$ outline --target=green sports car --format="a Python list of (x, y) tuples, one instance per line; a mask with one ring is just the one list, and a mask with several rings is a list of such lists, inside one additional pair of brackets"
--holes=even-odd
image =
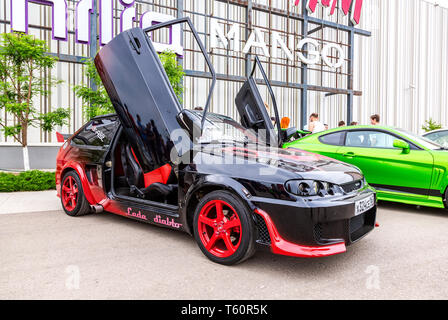
[(441, 146), (431, 141), (400, 129), (378, 126), (351, 126), (331, 130), (307, 136), (284, 145), (285, 148), (296, 148), (323, 155), (355, 165), (362, 170), (369, 184), (377, 189), (378, 199), (417, 205), (441, 208), (448, 208), (447, 200), (448, 192), (447, 188), (448, 182), (448, 149)]

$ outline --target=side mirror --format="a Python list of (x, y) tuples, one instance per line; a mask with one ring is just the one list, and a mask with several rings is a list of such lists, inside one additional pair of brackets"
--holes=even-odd
[(193, 142), (197, 141), (193, 141), (201, 136), (201, 118), (197, 115), (191, 111), (187, 109), (183, 109), (177, 116), (177, 118), (178, 122), (181, 126), (188, 134), (190, 138)]
[(291, 128), (290, 128), (282, 130), (283, 135), (283, 139), (285, 143), (286, 142), (293, 138), (297, 139), (299, 137), (298, 134), (297, 128), (293, 127)]
[(259, 125), (263, 123), (263, 119), (261, 119), (255, 114), (253, 109), (251, 108), (249, 104), (246, 104), (244, 108), (244, 115), (243, 117), (246, 122), (250, 128), (258, 127)]
[(410, 145), (406, 142), (402, 140), (396, 139), (398, 140), (394, 140), (393, 147), (396, 148), (402, 149), (404, 153), (409, 153), (410, 151)]

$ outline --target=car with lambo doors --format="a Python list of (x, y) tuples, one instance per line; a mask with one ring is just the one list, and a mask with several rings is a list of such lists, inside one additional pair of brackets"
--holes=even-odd
[(448, 152), (446, 148), (425, 138), (403, 130), (381, 126), (351, 126), (339, 128), (308, 136), (285, 145), (287, 147), (293, 147), (327, 156), (356, 166), (361, 169), (366, 178), (367, 182), (377, 190), (377, 195), (379, 200), (389, 201), (440, 208), (448, 208), (447, 200), (448, 192)]
[[(193, 236), (202, 252), (214, 262), (229, 265), (243, 261), (251, 256), (257, 248), (269, 248), (273, 253), (298, 257), (321, 257), (345, 252), (347, 246), (359, 240), (374, 229), (376, 214), (376, 195), (357, 168), (329, 158), (294, 149), (286, 150), (279, 148), (288, 133), (274, 128), (260, 95), (253, 74), (243, 85), (234, 102), (242, 118), (239, 122), (225, 116), (208, 112), (211, 97), (216, 79), (215, 71), (194, 27), (188, 17), (152, 26), (146, 29), (136, 28), (123, 32), (101, 49), (95, 59), (95, 64), (117, 114), (97, 117), (87, 123), (63, 144), (57, 157), (56, 184), (64, 210), (70, 217), (105, 211), (143, 222), (188, 233)], [(210, 73), (211, 84), (204, 110), (200, 112), (182, 108), (172, 88), (148, 33), (178, 23), (187, 23), (203, 54)], [(266, 130), (268, 134), (261, 136), (261, 130)]]

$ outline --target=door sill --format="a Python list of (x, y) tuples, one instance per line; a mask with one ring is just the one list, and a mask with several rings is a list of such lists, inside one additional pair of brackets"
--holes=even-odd
[(113, 200), (125, 201), (133, 204), (137, 204), (142, 210), (152, 211), (173, 217), (178, 218), (179, 216), (179, 207), (173, 205), (155, 202), (153, 201), (141, 199), (121, 195), (117, 195), (113, 190), (109, 194), (109, 198)]

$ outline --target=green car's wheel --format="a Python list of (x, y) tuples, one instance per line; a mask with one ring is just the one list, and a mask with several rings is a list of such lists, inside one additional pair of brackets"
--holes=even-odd
[(444, 199), (445, 210), (446, 209), (448, 209), (448, 186), (445, 192)]

